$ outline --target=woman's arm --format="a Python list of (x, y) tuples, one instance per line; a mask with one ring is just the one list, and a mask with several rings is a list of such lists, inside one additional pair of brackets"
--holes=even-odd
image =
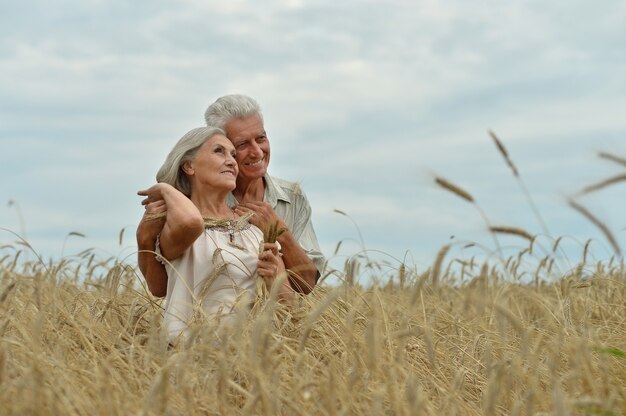
[(168, 260), (172, 260), (178, 258), (201, 235), (204, 230), (204, 222), (200, 213), (196, 206), (192, 203), (190, 199), (169, 184), (159, 183), (147, 189), (138, 192), (139, 195), (146, 196), (142, 203), (144, 205), (161, 200), (165, 201), (166, 209), (166, 219), (160, 237), (160, 246), (163, 257)]

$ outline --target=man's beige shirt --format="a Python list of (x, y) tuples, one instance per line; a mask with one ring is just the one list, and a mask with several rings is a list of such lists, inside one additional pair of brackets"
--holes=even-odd
[[(264, 177), (265, 185), (264, 202), (270, 203), (277, 215), (283, 219), (289, 228), (292, 234), (315, 265), (322, 276), (325, 266), (326, 260), (321, 251), (311, 220), (311, 208), (307, 198), (298, 183), (288, 181), (270, 176), (266, 174)], [(239, 204), (231, 193), (227, 197), (227, 203), (230, 207)]]

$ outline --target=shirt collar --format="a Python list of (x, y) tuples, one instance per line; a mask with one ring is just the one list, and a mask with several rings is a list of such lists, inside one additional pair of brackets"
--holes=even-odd
[(279, 199), (288, 203), (291, 203), (289, 196), (280, 186), (277, 186), (274, 180), (270, 175), (266, 174), (264, 177), (265, 183), (265, 188), (264, 201), (268, 202), (274, 209), (277, 205)]
[[(284, 201), (291, 204), (291, 200), (289, 196), (281, 187), (276, 185), (276, 183), (273, 178), (269, 175), (265, 173), (264, 179), (265, 185), (264, 198), (264, 202), (268, 202), (275, 209), (279, 200)], [(232, 193), (229, 193), (226, 199), (227, 205), (232, 206), (230, 207), (237, 205), (238, 203)]]

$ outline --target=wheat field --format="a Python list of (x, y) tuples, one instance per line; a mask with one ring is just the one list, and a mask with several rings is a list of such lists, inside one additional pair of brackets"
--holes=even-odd
[(90, 252), (54, 263), (19, 259), (23, 246), (4, 247), (0, 265), (0, 413), (4, 415), (129, 415), (133, 414), (198, 415), (567, 415), (625, 415), (626, 403), (626, 270), (623, 263), (581, 264), (562, 277), (522, 283), (504, 275), (506, 270), (520, 272), (513, 258), (505, 265), (467, 265), (460, 277), (439, 255), (432, 268), (420, 273), (402, 264), (386, 282), (365, 287), (346, 275), (359, 274), (354, 260), (343, 273), (343, 285), (322, 284), (288, 310), (269, 299), (259, 302), (250, 314), (242, 312), (232, 326), (218, 326), (210, 320), (199, 320), (188, 343), (169, 348), (163, 334), (161, 300), (149, 296), (133, 266), (114, 259), (99, 260)]
[[(472, 193), (439, 176), (434, 183), (477, 209), (493, 239), (495, 250), (483, 260), (454, 257), (452, 245), (443, 246), (428, 269), (401, 263), (383, 268), (361, 254), (347, 258), (344, 269), (328, 271), (339, 284), (322, 283), (288, 308), (275, 302), (276, 293), (258, 299), (251, 312), (241, 309), (231, 326), (221, 325), (210, 319), (196, 319), (187, 342), (169, 347), (164, 334), (162, 300), (151, 297), (133, 264), (115, 258), (99, 259), (92, 249), (57, 261), (40, 259), (25, 240), (0, 247), (0, 415), (502, 415), (626, 415), (626, 268), (619, 244), (609, 228), (575, 198), (626, 181), (624, 173), (585, 187), (568, 199), (569, 206), (595, 225), (617, 254), (607, 261), (591, 261), (588, 239), (579, 264), (572, 264), (560, 248), (561, 238), (539, 244), (537, 235), (515, 227), (492, 224)], [(542, 228), (544, 237), (551, 235), (506, 148), (493, 132), (489, 132)], [(526, 240), (528, 246), (506, 258), (498, 237), (503, 234)], [(626, 168), (626, 159), (602, 152), (599, 157)]]

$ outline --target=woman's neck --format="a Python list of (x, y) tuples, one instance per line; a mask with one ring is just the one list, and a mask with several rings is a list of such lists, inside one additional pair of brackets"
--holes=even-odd
[(236, 188), (232, 192), (234, 197), (239, 203), (243, 203), (255, 201), (263, 201), (264, 197), (265, 189), (265, 185), (263, 177), (250, 180), (240, 177), (237, 178), (237, 184)]
[(218, 191), (214, 190), (202, 190), (192, 191), (191, 200), (198, 209), (203, 217), (224, 218), (233, 218), (234, 215), (230, 207), (226, 204), (226, 196), (229, 191)]

